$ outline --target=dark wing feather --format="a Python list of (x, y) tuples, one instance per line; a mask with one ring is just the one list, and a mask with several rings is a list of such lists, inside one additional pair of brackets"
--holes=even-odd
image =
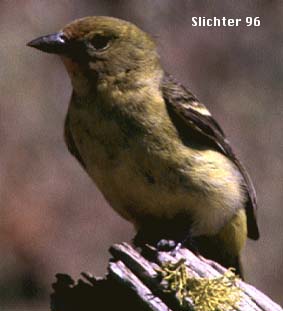
[(195, 96), (188, 91), (181, 85), (175, 82), (171, 76), (165, 75), (163, 79), (162, 88), (163, 97), (166, 103), (169, 114), (177, 129), (182, 129), (181, 134), (189, 130), (191, 135), (192, 132), (198, 135), (198, 140), (205, 141), (207, 146), (212, 146), (224, 154), (237, 166), (245, 181), (246, 185), (246, 189), (248, 196), (248, 200), (245, 207), (247, 216), (248, 237), (254, 239), (259, 239), (259, 232), (255, 216), (257, 207), (256, 196), (255, 190), (248, 174), (244, 167), (236, 156), (218, 123), (214, 120), (209, 112), (203, 104), (199, 102)]

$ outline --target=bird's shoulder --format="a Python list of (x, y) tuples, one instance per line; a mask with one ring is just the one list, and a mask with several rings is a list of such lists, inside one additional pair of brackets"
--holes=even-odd
[(188, 136), (194, 134), (196, 135), (197, 139), (209, 147), (212, 147), (219, 151), (229, 158), (236, 166), (242, 175), (245, 182), (245, 188), (248, 196), (248, 200), (246, 204), (246, 209), (248, 225), (248, 234), (250, 238), (258, 239), (259, 235), (255, 214), (257, 207), (256, 195), (254, 187), (250, 178), (246, 170), (235, 154), (222, 129), (205, 106), (188, 90), (182, 85), (174, 80), (172, 76), (165, 74), (161, 84), (161, 91), (170, 117), (176, 128), (179, 132), (181, 136)]

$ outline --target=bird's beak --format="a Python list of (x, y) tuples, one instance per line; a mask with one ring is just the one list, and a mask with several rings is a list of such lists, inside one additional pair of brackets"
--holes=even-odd
[(64, 54), (66, 51), (68, 43), (68, 40), (62, 31), (57, 33), (43, 36), (35, 39), (26, 44), (29, 46), (35, 48), (44, 52), (56, 54)]

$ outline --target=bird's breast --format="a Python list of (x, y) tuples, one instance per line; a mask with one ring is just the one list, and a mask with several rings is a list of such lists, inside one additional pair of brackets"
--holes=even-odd
[(88, 108), (77, 105), (71, 105), (69, 112), (70, 127), (77, 148), (86, 166), (86, 170), (112, 207), (125, 218), (140, 226), (140, 220), (149, 216), (171, 218), (181, 213), (188, 215), (188, 224), (193, 217), (195, 226), (195, 235), (216, 233), (233, 215), (242, 203), (241, 197), (240, 182), (235, 176), (230, 161), (223, 155), (215, 151), (207, 150), (197, 151), (183, 145), (168, 117), (165, 110), (160, 109), (154, 114), (150, 113), (145, 117), (139, 119), (116, 108), (106, 112), (89, 105)]

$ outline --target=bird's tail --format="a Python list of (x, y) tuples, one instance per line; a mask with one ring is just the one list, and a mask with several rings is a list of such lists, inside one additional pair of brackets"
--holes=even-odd
[(232, 267), (241, 278), (243, 278), (243, 271), (240, 258), (240, 253), (244, 245), (247, 238), (247, 228), (246, 215), (244, 209), (240, 209), (237, 213), (221, 230), (218, 234), (211, 236), (201, 236), (195, 238), (196, 247), (200, 254), (206, 258), (213, 260), (228, 268)]
[(215, 261), (221, 265), (227, 268), (231, 268), (235, 269), (235, 273), (243, 279), (244, 275), (243, 274), (243, 270), (241, 262), (239, 255), (235, 255), (228, 252), (225, 244), (220, 240), (214, 236), (212, 237), (202, 236), (194, 239), (195, 246), (199, 254), (208, 259)]

